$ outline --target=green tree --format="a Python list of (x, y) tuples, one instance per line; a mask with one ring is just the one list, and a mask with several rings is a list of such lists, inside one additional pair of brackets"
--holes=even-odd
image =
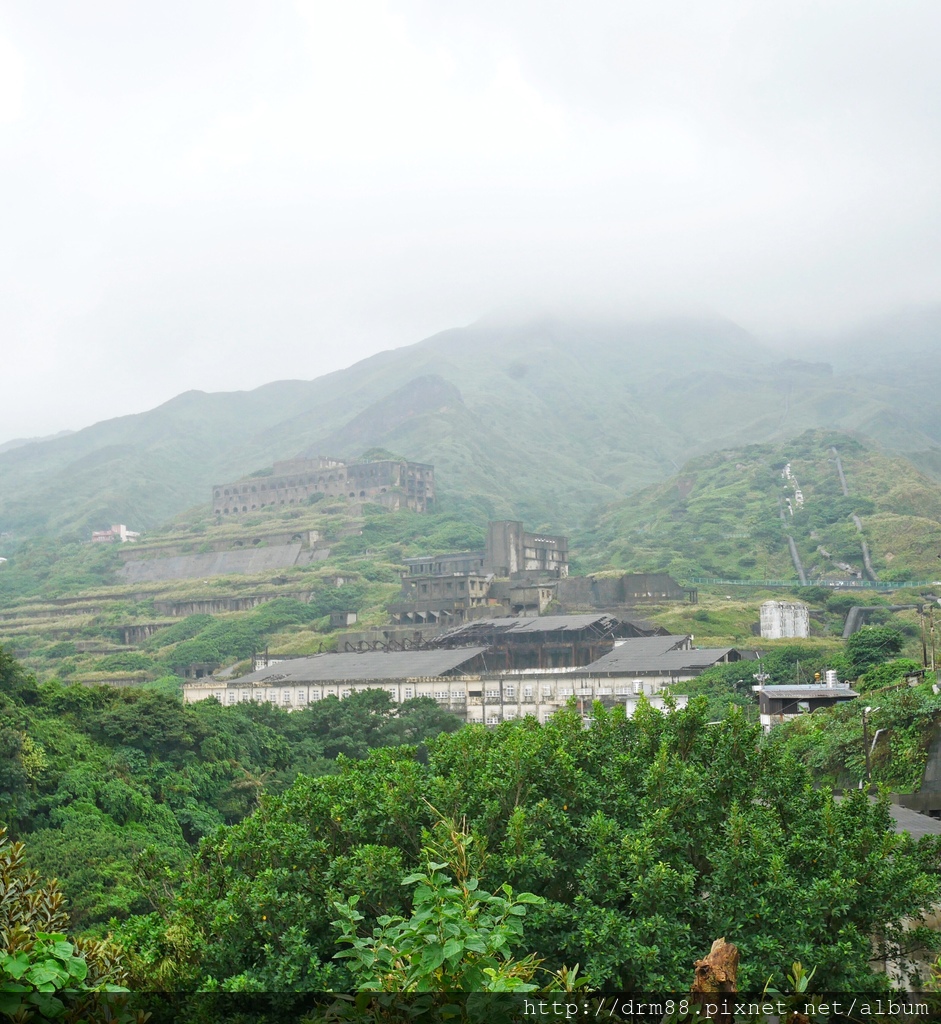
[[(55, 881), (42, 882), (36, 872), (26, 869), (24, 844), (10, 842), (4, 828), (0, 828), (0, 1011), (15, 1020), (29, 1019), (37, 1012), (45, 1019), (57, 1018), (65, 1012), (66, 1005), (59, 997), (66, 988), (74, 994), (126, 990), (119, 988), (126, 978), (119, 950), (109, 942), (71, 942), (65, 934), (69, 921), (64, 898)], [(109, 1012), (109, 1019), (119, 1021), (129, 1020), (118, 1005), (117, 1012)], [(79, 997), (76, 1009), (76, 1019), (89, 1004)]]
[(846, 640), (846, 650), (853, 678), (857, 678), (873, 666), (892, 659), (901, 652), (905, 637), (899, 630), (883, 626), (864, 626)]
[[(596, 705), (588, 730), (576, 708), (562, 709), (544, 726), (529, 718), (495, 728), (467, 727), (429, 743), (426, 763), (409, 747), (376, 750), (363, 760), (339, 760), (337, 775), (300, 779), (282, 795), (265, 797), (252, 817), (204, 841), (162, 930), (190, 929), (196, 951), (190, 984), (216, 983), (225, 988), (345, 988), (357, 982), (353, 967), (336, 962), (335, 904), (354, 901), (356, 933), (394, 945), (411, 926), (418, 894), (401, 885), (401, 877), (438, 870), (455, 880), (453, 870), (429, 868), (421, 837), (440, 818), (466, 822), (467, 833), (487, 837), (488, 858), (474, 870), (481, 891), (499, 894), (502, 885), (543, 898), (526, 915), (526, 944), (550, 973), (577, 961), (596, 985), (636, 991), (671, 990), (688, 985), (690, 964), (721, 934), (740, 946), (743, 989), (786, 974), (795, 959), (817, 966), (814, 984), (827, 991), (886, 985), (869, 962), (939, 945), (941, 935), (906, 928), (941, 899), (937, 862), (941, 843), (896, 834), (886, 803), (872, 803), (858, 792), (837, 803), (828, 791), (815, 789), (810, 771), (735, 710), (711, 726), (705, 703), (697, 698), (684, 710), (662, 715), (643, 703), (632, 718)], [(435, 881), (436, 898), (457, 883)]]

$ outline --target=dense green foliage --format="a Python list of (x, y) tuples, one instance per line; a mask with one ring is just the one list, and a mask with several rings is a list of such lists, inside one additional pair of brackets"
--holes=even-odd
[(423, 849), (424, 868), (402, 880), (404, 886), (415, 886), (409, 918), (382, 915), (368, 938), (358, 933), (365, 916), (357, 912), (358, 895), (336, 904), (340, 942), (351, 947), (336, 954), (337, 959), (346, 958), (354, 986), (361, 991), (380, 990), (399, 993), (443, 991), (452, 992), (531, 991), (539, 987), (533, 980), (539, 961), (531, 954), (520, 960), (513, 955), (523, 944), (523, 920), (528, 906), (545, 904), (543, 899), (530, 893), (515, 894), (506, 882), (493, 894), (480, 889), (472, 848), (474, 836), (464, 835), (451, 823), (441, 821), (435, 826), (430, 844)]
[(899, 631), (890, 627), (865, 626), (847, 639), (846, 648), (846, 655), (851, 678), (857, 678), (875, 666), (896, 657), (902, 650), (904, 639)]
[(14, 544), (5, 543), (3, 553), (9, 562), (0, 568), (0, 604), (19, 598), (42, 594), (48, 598), (113, 584), (116, 580), (115, 571), (120, 564), (117, 550), (109, 545), (93, 545), (86, 542), (87, 537), (42, 539)]
[(185, 706), (174, 696), (153, 690), (69, 687), (53, 682), (39, 686), (0, 647), (0, 822), (27, 841), (31, 863), (44, 875), (59, 878), (70, 901), (76, 926), (83, 928), (150, 907), (160, 896), (164, 871), (186, 864), (194, 843), (220, 825), (238, 821), (255, 809), (262, 793), (283, 791), (301, 770), (311, 776), (336, 770), (335, 757), (363, 757), (372, 747), (421, 743), (442, 730), (457, 729), (459, 721), (425, 697), (394, 705), (385, 691), (363, 691), (344, 701), (331, 697), (294, 714), (270, 705), (239, 704), (225, 709), (213, 700)]
[(103, 992), (126, 991), (118, 988), (126, 979), (120, 952), (112, 943), (97, 941), (70, 941), (65, 934), (69, 921), (64, 898), (55, 880), (47, 882), (26, 867), (23, 843), (11, 843), (4, 828), (0, 827), (0, 1012), (17, 1021), (60, 1018), (65, 1014), (66, 1004), (60, 997), (70, 992), (68, 1020), (87, 1019), (87, 1011), (93, 1006), (91, 993), (98, 993), (100, 1010), (110, 1010), (106, 1018), (120, 1024), (130, 1024), (131, 1014), (123, 1015), (120, 1001), (104, 1007), (101, 1000)]
[[(904, 682), (914, 663), (905, 659), (877, 666), (859, 680), (863, 695), (858, 701), (849, 701), (828, 709), (801, 716), (778, 727), (772, 733), (772, 742), (788, 746), (788, 750), (805, 764), (821, 783), (852, 788), (866, 777), (866, 737), (871, 747), (871, 781), (899, 792), (911, 792), (921, 784), (929, 744), (935, 733), (935, 725), (941, 713), (941, 697), (932, 692), (930, 682), (913, 688)], [(866, 708), (870, 708), (864, 733), (863, 717)]]
[(439, 819), (464, 820), (481, 855), (473, 873), (482, 889), (495, 893), (503, 883), (543, 898), (527, 915), (526, 945), (551, 971), (578, 961), (595, 985), (642, 991), (686, 988), (691, 963), (721, 934), (737, 944), (742, 954), (741, 985), (759, 988), (770, 975), (784, 976), (795, 958), (817, 967), (814, 984), (825, 990), (881, 986), (887, 982), (870, 968), (874, 956), (939, 942), (941, 935), (902, 928), (903, 918), (917, 918), (941, 898), (937, 864), (939, 842), (895, 834), (885, 803), (871, 804), (860, 792), (836, 803), (780, 745), (767, 746), (737, 711), (711, 727), (701, 703), (665, 716), (642, 706), (632, 720), (596, 707), (590, 730), (574, 710), (562, 710), (545, 727), (528, 718), (489, 730), (471, 726), (430, 743), (427, 761), (404, 748), (375, 751), (365, 761), (343, 762), (338, 775), (300, 779), (282, 795), (265, 798), (254, 815), (205, 839), (191, 868), (178, 878), (179, 901), (162, 914), (129, 920), (123, 932), (141, 979), (161, 978), (164, 984), (240, 991), (345, 989), (361, 978), (336, 958), (340, 938), (351, 933), (335, 926), (337, 902), (355, 907), (361, 937), (410, 917), (415, 905), (402, 877), (427, 868), (422, 851)]

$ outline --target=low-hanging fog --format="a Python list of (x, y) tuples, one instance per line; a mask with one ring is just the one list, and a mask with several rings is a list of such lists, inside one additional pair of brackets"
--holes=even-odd
[(149, 5), (112, 0), (21, 4), (0, 2), (0, 171), (3, 186), (0, 439), (46, 434), (152, 406), (182, 391), (246, 389), (279, 378), (309, 378), (503, 308), (708, 308), (735, 320), (764, 340), (823, 337), (891, 310), (941, 301), (941, 64), (936, 57), (941, 8), (934, 0), (808, 2), (587, 0), (436, 2), (429, 0), (171, 0)]

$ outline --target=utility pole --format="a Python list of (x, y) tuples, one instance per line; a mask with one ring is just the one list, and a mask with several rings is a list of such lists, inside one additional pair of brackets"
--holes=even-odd
[[(868, 793), (871, 781), (871, 751), (869, 739), (868, 720), (870, 714), (880, 711), (882, 706), (876, 707), (866, 706), (863, 710), (862, 715), (863, 737), (865, 752), (865, 785)], [(877, 741), (879, 734), (884, 730), (877, 730), (875, 738)], [(861, 780), (859, 788), (863, 789), (863, 784)], [(875, 747), (875, 742), (871, 745)]]
[(867, 707), (863, 710), (862, 718), (864, 751), (865, 753), (865, 770), (866, 786), (868, 790), (871, 779), (871, 759), (868, 734), (868, 713), (871, 709)]
[(931, 653), (931, 671), (935, 671), (935, 637), (933, 619), (933, 604), (929, 604), (929, 624)]

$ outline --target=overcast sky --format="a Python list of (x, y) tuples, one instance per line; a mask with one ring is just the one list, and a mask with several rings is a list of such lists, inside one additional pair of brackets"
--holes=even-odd
[(472, 0), (80, 0), (0, 1), (0, 269), (0, 440), (51, 433), (153, 406), (185, 390), (244, 390), (278, 378), (310, 378), (512, 304), (703, 304), (766, 336), (830, 329), (900, 305), (941, 301), (941, 5), (935, 0), (707, 0)]

